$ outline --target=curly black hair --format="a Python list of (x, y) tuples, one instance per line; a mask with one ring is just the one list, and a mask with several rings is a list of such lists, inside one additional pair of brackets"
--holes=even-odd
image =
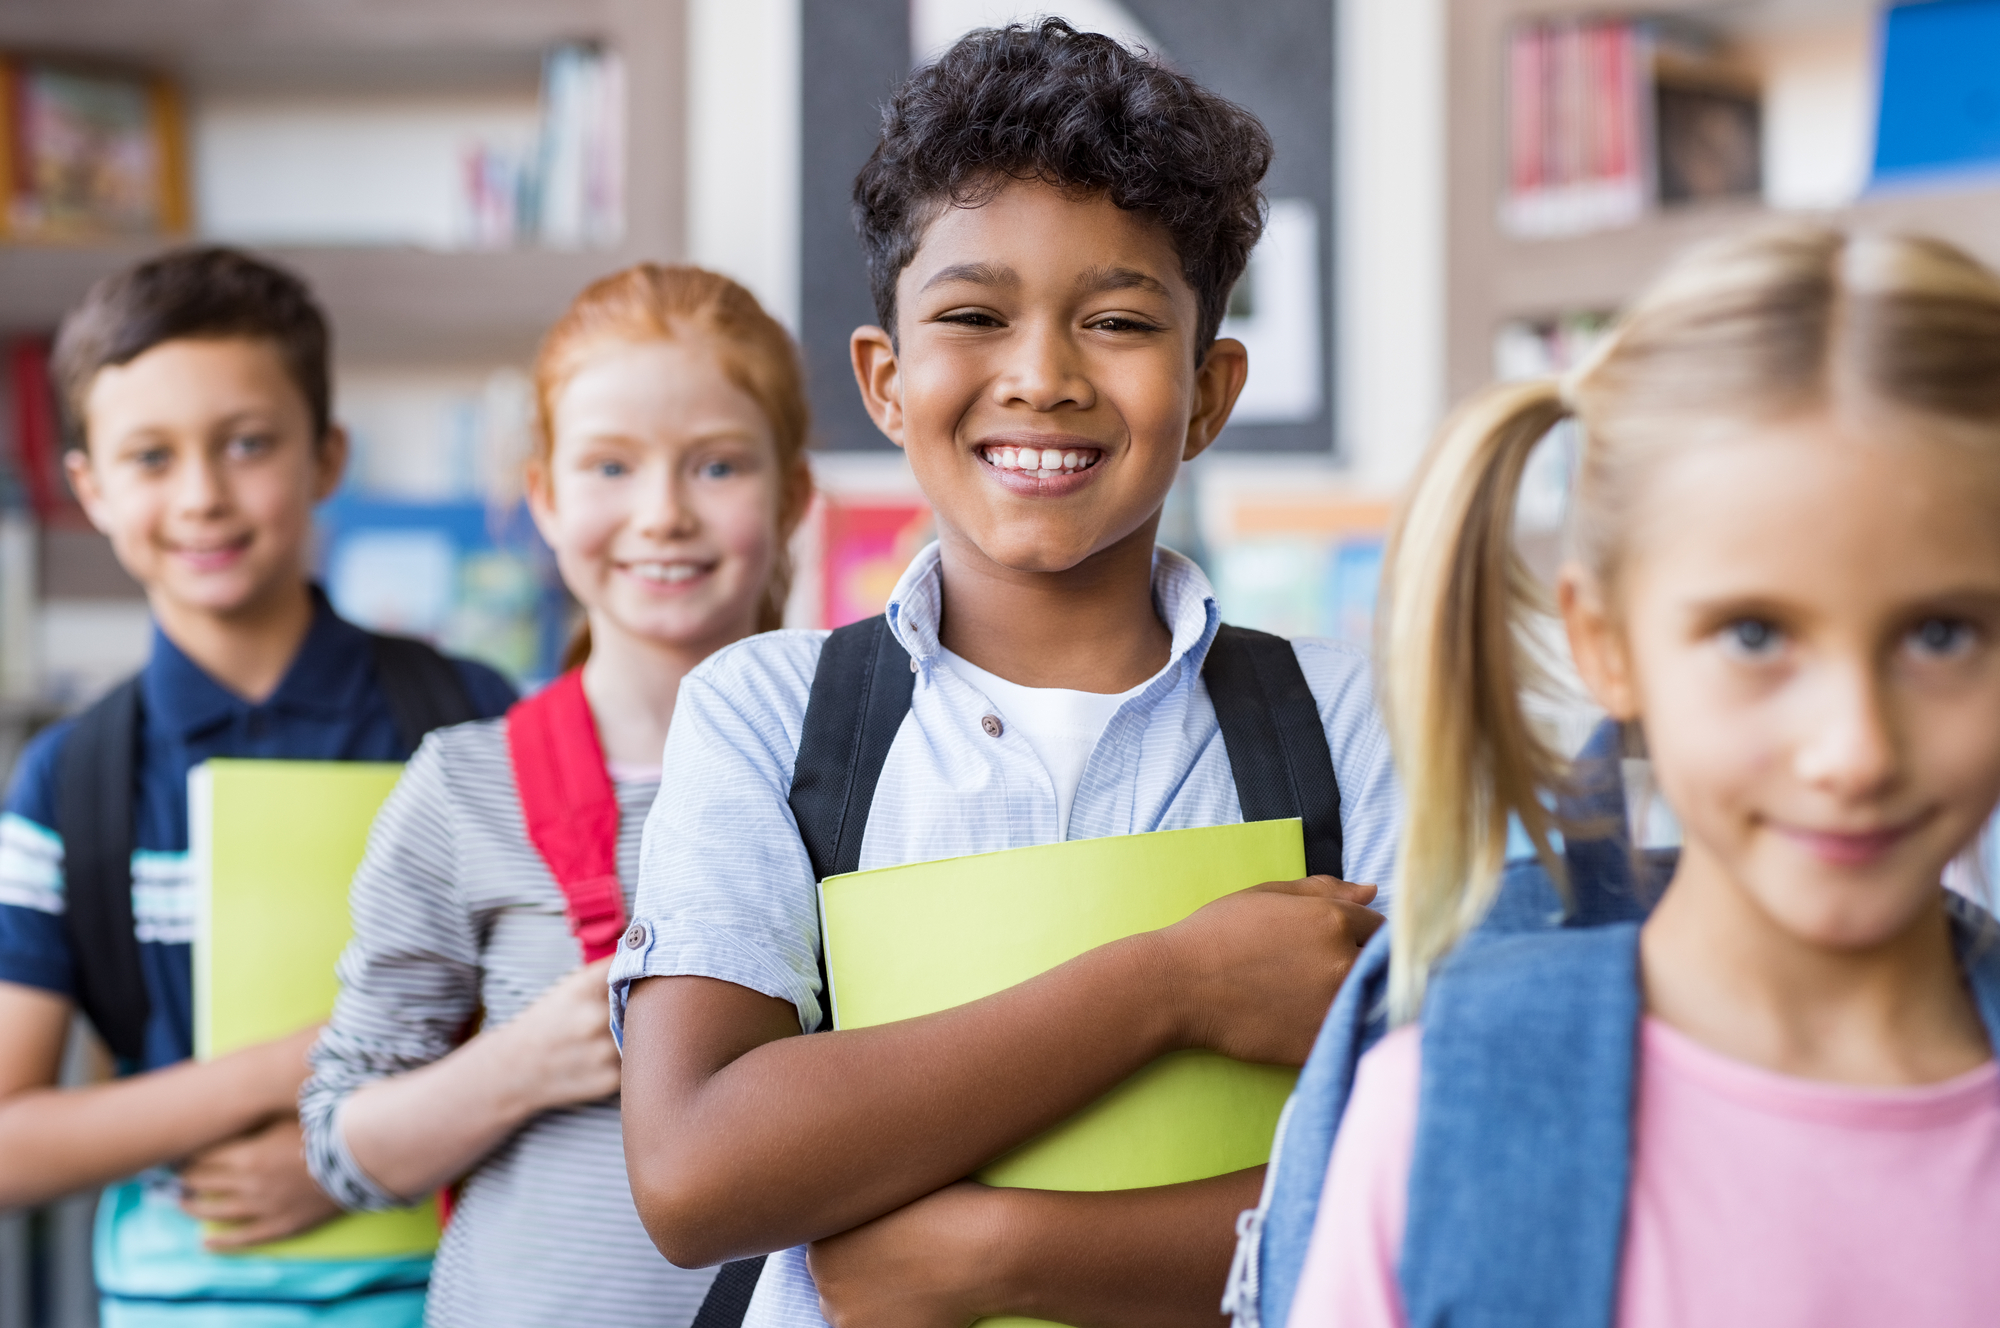
[(66, 447), (86, 448), (83, 403), (99, 370), (128, 363), (154, 347), (170, 340), (242, 337), (271, 341), (308, 406), (316, 439), (325, 437), (331, 425), (328, 322), (304, 281), (285, 269), (225, 246), (173, 250), (99, 280), (61, 324), (51, 358), (51, 374), (64, 419)]
[(1079, 32), (1058, 18), (972, 32), (908, 78), (884, 109), (880, 140), (855, 182), (853, 215), (867, 259), (874, 302), (881, 325), (895, 334), (896, 280), (915, 255), (924, 229), (947, 206), (977, 207), (1012, 180), (1035, 180), (1078, 194), (1097, 195), (1155, 220), (1168, 231), (1199, 305), (1197, 348), (1205, 355), (1264, 223), (1265, 204), (1260, 185), (1274, 154), (1270, 136), (1255, 116), (1158, 62), (1100, 34)]

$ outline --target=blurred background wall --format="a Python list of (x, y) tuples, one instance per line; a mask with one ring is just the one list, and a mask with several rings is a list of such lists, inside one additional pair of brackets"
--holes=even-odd
[[(540, 333), (586, 281), (640, 259), (700, 262), (742, 279), (804, 342), (819, 420), (821, 500), (801, 534), (793, 622), (827, 626), (874, 612), (929, 522), (904, 466), (865, 423), (846, 372), (846, 333), (872, 315), (847, 213), (849, 181), (871, 146), (881, 98), (911, 67), (972, 27), (1048, 12), (1146, 46), (1255, 110), (1273, 129), (1272, 220), (1225, 329), (1252, 345), (1253, 374), (1235, 424), (1174, 492), (1163, 538), (1204, 562), (1233, 622), (1368, 642), (1383, 532), (1399, 490), (1447, 403), (1492, 377), (1561, 371), (1586, 351), (1622, 303), (1680, 248), (1777, 213), (1935, 231), (2000, 262), (2000, 0), (1243, 0), (1084, 0), (1036, 5), (983, 0), (0, 0), (0, 131), (7, 146), (0, 197), (0, 772), (30, 732), (138, 666), (147, 645), (144, 604), (64, 490), (43, 370), (48, 335), (93, 280), (167, 245), (224, 240), (267, 253), (311, 279), (336, 324), (337, 411), (357, 439), (353, 473), (320, 518), (321, 577), (346, 613), (488, 659), (528, 684), (548, 676), (569, 609), (520, 511), (520, 463), (528, 441), (528, 368)], [(91, 1322), (84, 1201), (0, 1220), (0, 1328)], [(1519, 516), (1523, 548), (1545, 569), (1557, 558), (1572, 441), (1558, 431), (1542, 451)]]

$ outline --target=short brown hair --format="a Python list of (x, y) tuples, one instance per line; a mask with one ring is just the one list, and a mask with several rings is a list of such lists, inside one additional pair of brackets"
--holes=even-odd
[[(810, 415), (798, 350), (792, 338), (747, 289), (725, 276), (697, 267), (642, 263), (597, 280), (583, 290), (544, 338), (534, 366), (536, 425), (531, 467), (548, 467), (554, 442), (554, 406), (565, 386), (596, 356), (615, 346), (697, 340), (715, 352), (727, 377), (759, 405), (771, 426), (781, 481), (778, 558), (759, 604), (758, 631), (780, 627), (793, 569), (786, 543), (811, 502), (810, 483), (795, 483), (809, 439)], [(567, 653), (565, 668), (577, 665), (588, 653), (588, 635), (580, 632)]]
[(172, 340), (242, 338), (265, 340), (277, 347), (288, 374), (308, 405), (316, 439), (325, 437), (331, 425), (328, 323), (307, 285), (294, 274), (234, 249), (202, 246), (169, 252), (99, 280), (61, 324), (52, 353), (51, 372), (64, 421), (66, 447), (86, 448), (84, 405), (93, 379), (103, 369), (128, 363), (156, 346)]

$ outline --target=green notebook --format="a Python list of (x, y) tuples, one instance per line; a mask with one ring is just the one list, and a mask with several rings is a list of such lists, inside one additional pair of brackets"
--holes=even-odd
[[(1219, 897), (1264, 882), (1305, 876), (1302, 823), (1294, 819), (1074, 841), (829, 877), (819, 890), (836, 1028), (866, 1027), (950, 1008), (1013, 986), (1101, 944), (1171, 924)], [(1240, 1063), (1214, 1053), (1189, 1051), (1163, 1057), (1064, 1123), (997, 1159), (977, 1177), (994, 1185), (1067, 1190), (1128, 1189), (1195, 1180), (1266, 1163), (1279, 1115), (1297, 1077), (1293, 1069)], [(984, 1322), (1016, 1328), (1041, 1321), (1007, 1317)]]
[[(198, 922), (193, 951), (196, 1057), (203, 1060), (296, 1031), (330, 1016), (338, 989), (333, 966), (352, 934), (347, 894), (376, 813), (400, 776), (400, 765), (350, 762), (211, 760), (190, 771), (191, 850), (197, 878)], [(341, 1216), (303, 1235), (257, 1247), (249, 1255), (298, 1259), (353, 1259), (430, 1253), (437, 1245), (441, 1222), (433, 1200), (414, 1209)]]

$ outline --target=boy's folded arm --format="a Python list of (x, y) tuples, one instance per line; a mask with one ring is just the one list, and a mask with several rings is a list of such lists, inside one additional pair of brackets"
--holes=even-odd
[(1171, 1001), (1160, 999), (1163, 975), (1157, 947), (1144, 937), (1103, 947), (1015, 988), (952, 1010), (881, 1027), (800, 1037), (793, 1006), (733, 984), (699, 977), (652, 978), (633, 985), (626, 1018), (623, 1093), (626, 1154), (635, 1200), (654, 1242), (676, 1265), (699, 1266), (803, 1243), (857, 1226), (959, 1179), (1016, 1143), (1056, 1123), (1178, 1043)]
[(1172, 927), (1105, 945), (1006, 991), (937, 1014), (877, 1027), (801, 1037), (794, 1005), (732, 983), (692, 976), (649, 978), (631, 986), (625, 1022), (624, 1112), (626, 1154), (636, 1202), (654, 1241), (671, 1260), (688, 1267), (769, 1251), (849, 1230), (950, 1184), (1065, 1118), (1165, 1052), (1198, 1045), (1253, 1062), (1301, 1064), (1336, 989), (1380, 917), (1363, 907), (1373, 888), (1312, 878), (1263, 886), (1222, 899)]
[(189, 1062), (80, 1089), (56, 1087), (74, 1005), (65, 996), (0, 980), (0, 1209), (31, 1205), (125, 1177), (152, 1166), (171, 1163), (292, 1109), (316, 1028), (204, 1063)]
[(813, 1244), (808, 1258), (816, 1285), (833, 1328), (898, 1321), (959, 1322), (973, 1318), (1016, 1316), (1101, 1328), (1215, 1325), (1234, 1248), (1235, 1216), (1258, 1201), (1263, 1167), (1188, 1183), (1127, 1191), (1079, 1192), (992, 1188), (972, 1183), (956, 1184), (852, 1231)]

